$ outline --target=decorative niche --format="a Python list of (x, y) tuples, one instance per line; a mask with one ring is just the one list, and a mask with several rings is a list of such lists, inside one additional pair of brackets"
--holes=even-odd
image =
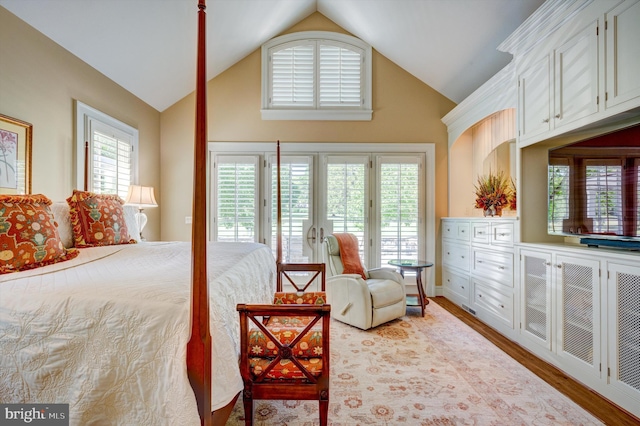
[[(515, 109), (511, 108), (497, 112), (478, 122), (462, 133), (450, 148), (449, 153), (449, 217), (469, 217), (482, 216), (483, 212), (475, 207), (475, 195), (474, 188), (479, 176), (502, 172), (510, 179), (515, 181), (516, 175), (515, 159), (516, 149)], [(503, 216), (515, 215), (514, 211), (504, 210)]]

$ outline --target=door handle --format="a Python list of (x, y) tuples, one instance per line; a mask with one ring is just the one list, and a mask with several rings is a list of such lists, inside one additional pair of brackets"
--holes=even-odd
[(307, 239), (309, 243), (309, 240), (311, 245), (315, 244), (316, 240), (316, 228), (314, 227), (313, 226), (310, 230), (310, 236), (308, 233), (307, 238)]
[(320, 243), (324, 243), (324, 238), (325, 240), (324, 233), (324, 228), (321, 227), (320, 230)]

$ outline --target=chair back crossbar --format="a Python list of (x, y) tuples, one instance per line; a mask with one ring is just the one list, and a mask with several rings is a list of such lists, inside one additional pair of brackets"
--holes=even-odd
[[(307, 264), (285, 263), (281, 263), (277, 265), (277, 274), (276, 291), (281, 292), (283, 291), (283, 278), (286, 278), (289, 283), (293, 286), (296, 292), (305, 292), (318, 276), (324, 273), (324, 264)], [(303, 284), (296, 283), (289, 274), (289, 272), (316, 272)], [(325, 279), (321, 279), (321, 291), (325, 291)]]

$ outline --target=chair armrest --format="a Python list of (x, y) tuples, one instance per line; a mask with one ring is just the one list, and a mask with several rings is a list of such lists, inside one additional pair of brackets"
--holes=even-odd
[(376, 279), (388, 279), (399, 283), (404, 284), (404, 279), (401, 274), (394, 270), (389, 268), (374, 268), (376, 269), (371, 269), (367, 271), (370, 277)]
[(342, 321), (365, 330), (371, 327), (372, 307), (372, 300), (369, 288), (367, 282), (358, 274), (343, 274), (327, 278), (327, 299), (335, 308), (331, 315)]

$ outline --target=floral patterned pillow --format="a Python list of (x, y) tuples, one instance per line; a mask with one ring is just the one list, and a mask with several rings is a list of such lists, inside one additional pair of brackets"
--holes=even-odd
[(50, 207), (51, 202), (45, 195), (0, 195), (0, 274), (15, 272), (55, 263), (75, 258), (79, 252), (74, 249), (65, 249), (59, 235)]
[(125, 219), (122, 199), (118, 195), (98, 194), (74, 190), (73, 195), (67, 199), (70, 209), (70, 214), (76, 248), (135, 243), (137, 242), (130, 237)]

